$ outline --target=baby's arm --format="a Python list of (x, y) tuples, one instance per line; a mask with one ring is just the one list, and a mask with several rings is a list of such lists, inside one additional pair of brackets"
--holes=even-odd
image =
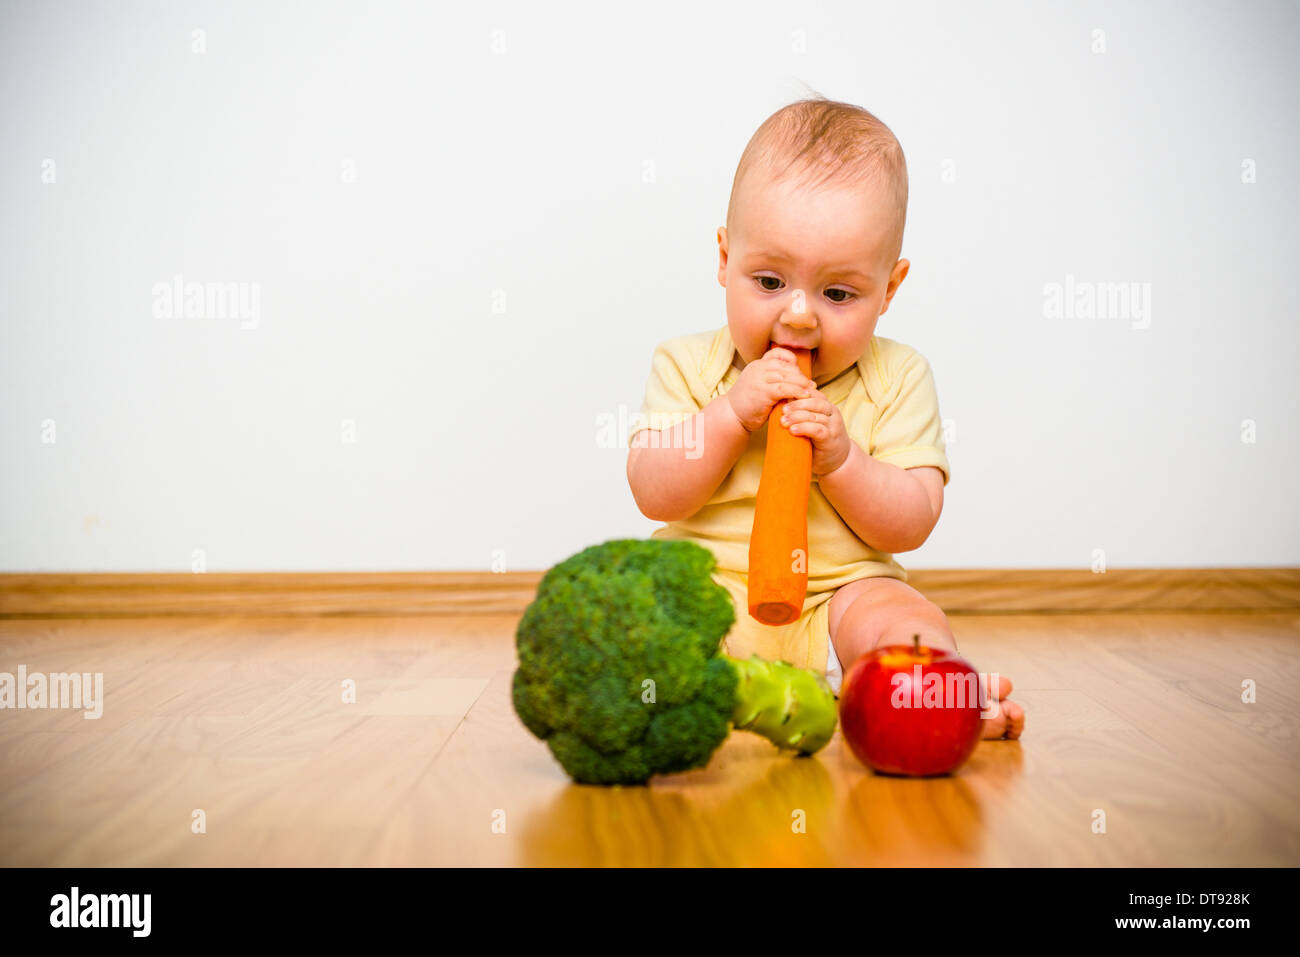
[(751, 435), (741, 423), (724, 394), (714, 399), (697, 414), (669, 429), (640, 431), (633, 437), (627, 463), (627, 478), (637, 506), (644, 516), (655, 521), (680, 521), (693, 515), (707, 502), (746, 449)]
[[(840, 467), (820, 478), (820, 489), (830, 503), (858, 537), (875, 550), (892, 554), (913, 550), (921, 546), (935, 526), (942, 504), (942, 474), (939, 469), (922, 468), (907, 470), (872, 457), (853, 441), (849, 456)], [(939, 475), (939, 501), (934, 500), (932, 480), (919, 477), (918, 472), (933, 472)]]

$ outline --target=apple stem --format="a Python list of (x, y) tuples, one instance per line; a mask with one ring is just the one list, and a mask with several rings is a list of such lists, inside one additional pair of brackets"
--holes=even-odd
[(914, 644), (914, 653), (919, 656), (920, 655), (919, 634), (914, 634), (913, 638)]

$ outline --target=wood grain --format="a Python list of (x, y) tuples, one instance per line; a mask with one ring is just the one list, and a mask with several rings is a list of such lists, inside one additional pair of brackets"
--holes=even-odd
[[(919, 780), (879, 777), (857, 763), (839, 735), (813, 758), (792, 758), (756, 736), (734, 732), (704, 769), (655, 779), (645, 787), (605, 788), (575, 785), (517, 719), (509, 702), (517, 616), (198, 618), (0, 621), (0, 672), (103, 671), (104, 716), (90, 721), (74, 710), (0, 710), (0, 866), (425, 866), (820, 866), (1295, 866), (1300, 863), (1300, 612), (1244, 614), (973, 615), (953, 621), (961, 653), (979, 669), (1009, 675), (1028, 719), (1022, 740), (981, 742), (970, 762), (951, 777)], [(190, 829), (195, 808), (206, 814), (206, 833)], [(342, 699), (345, 680), (355, 683), (356, 703)], [(1245, 681), (1254, 682), (1255, 702), (1242, 701)]]

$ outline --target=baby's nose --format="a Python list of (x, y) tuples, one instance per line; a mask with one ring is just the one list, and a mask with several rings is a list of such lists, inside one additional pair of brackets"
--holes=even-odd
[(803, 303), (796, 303), (792, 301), (791, 305), (783, 312), (782, 319), (785, 323), (793, 327), (808, 328), (815, 326), (817, 318), (805, 308)]

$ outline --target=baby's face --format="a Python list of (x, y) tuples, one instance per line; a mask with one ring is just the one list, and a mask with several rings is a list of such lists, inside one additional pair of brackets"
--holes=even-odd
[(890, 237), (881, 194), (872, 186), (823, 186), (814, 190), (756, 172), (743, 183), (733, 215), (733, 236), (723, 227), (718, 230), (720, 257), (718, 280), (725, 287), (728, 327), (744, 365), (762, 357), (770, 342), (814, 349), (812, 378), (819, 386), (854, 364), (867, 349), (878, 320), (910, 267), (907, 261), (885, 262)]

